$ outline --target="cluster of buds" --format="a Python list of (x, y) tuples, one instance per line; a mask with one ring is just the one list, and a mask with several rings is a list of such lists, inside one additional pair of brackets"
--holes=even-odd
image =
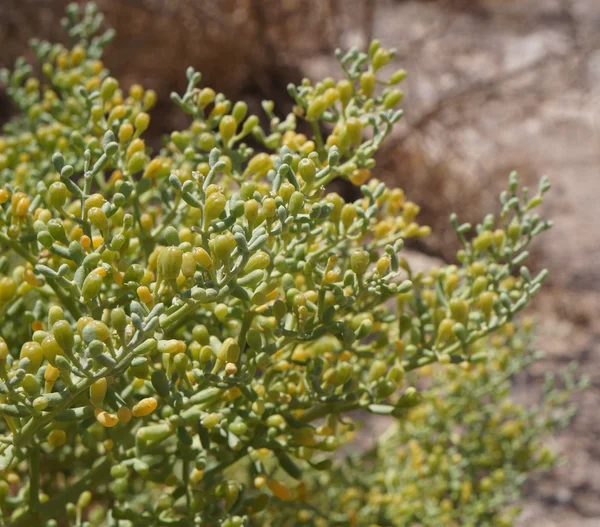
[[(413, 271), (403, 256), (404, 239), (428, 236), (429, 228), (416, 222), (419, 207), (372, 176), (373, 157), (400, 117), (402, 69), (382, 80), (380, 71), (395, 55), (375, 41), (366, 54), (355, 50), (338, 55), (345, 77), (288, 87), (296, 106), (283, 121), (275, 115), (272, 102), (262, 103), (266, 118), (248, 114), (248, 106), (199, 85), (202, 75), (189, 67), (186, 93), (170, 97), (193, 120), (188, 129), (171, 133), (160, 152), (152, 153), (143, 140), (157, 95), (134, 84), (127, 95), (101, 64), (102, 49), (113, 34), (99, 32), (103, 17), (90, 5), (83, 12), (71, 5), (64, 23), (73, 47), (33, 42), (45, 78), (37, 80), (24, 60), (2, 75), (8, 92), (22, 112), (0, 136), (0, 446), (0, 524), (54, 526), (65, 517), (71, 525), (197, 525), (239, 527), (298, 513), (295, 520), (314, 525), (319, 519), (319, 491), (310, 493), (309, 482), (332, 467), (332, 452), (351, 438), (356, 425), (347, 415), (351, 411), (392, 416), (402, 422), (424, 398), (417, 374), (433, 376), (428, 368), (486, 363), (496, 359), (482, 342), (508, 326), (540, 288), (546, 273), (533, 277), (524, 265), (530, 240), (551, 225), (533, 212), (550, 186), (544, 179), (533, 198), (518, 189), (515, 175), (501, 198), (502, 211), (475, 228), (450, 220), (463, 246), (455, 264), (427, 274)], [(325, 187), (337, 178), (358, 186), (360, 198), (350, 202)]]
[(544, 443), (544, 439), (566, 426), (574, 415), (575, 406), (566, 402), (572, 395), (585, 388), (588, 381), (584, 378), (577, 379), (575, 363), (571, 363), (559, 377), (548, 375), (537, 401), (525, 405), (512, 397), (511, 381), (544, 355), (532, 349), (532, 321), (526, 318), (520, 326), (510, 323), (491, 336), (477, 342), (473, 352), (481, 355), (478, 360), (448, 365), (439, 364), (428, 366), (415, 372), (417, 383), (426, 388), (420, 391), (420, 404), (407, 409), (378, 439), (373, 449), (354, 455), (329, 471), (305, 479), (306, 491), (313, 496), (311, 506), (320, 513), (316, 516), (307, 509), (271, 512), (265, 525), (290, 527), (308, 522), (302, 518), (312, 518), (318, 527), (357, 525), (412, 525), (457, 527), (487, 525), (498, 527), (511, 527), (521, 511), (516, 505), (523, 485), (531, 473), (548, 470), (556, 462), (555, 455)]

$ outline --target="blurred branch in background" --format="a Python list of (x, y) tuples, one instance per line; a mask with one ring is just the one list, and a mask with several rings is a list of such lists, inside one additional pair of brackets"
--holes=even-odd
[[(302, 62), (321, 54), (331, 55), (332, 49), (351, 40), (364, 47), (370, 36), (375, 3), (368, 0), (283, 0), (124, 0), (100, 0), (97, 5), (106, 16), (108, 25), (117, 29), (117, 39), (109, 48), (106, 61), (114, 75), (126, 83), (136, 81), (155, 89), (160, 94), (159, 108), (164, 109), (163, 130), (175, 127), (176, 112), (172, 112), (168, 97), (171, 91), (182, 91), (185, 86), (185, 69), (190, 64), (203, 73), (203, 82), (233, 98), (244, 95), (259, 99), (287, 100), (286, 87), (283, 79), (297, 81), (302, 78)], [(45, 39), (62, 39), (60, 19), (68, 0), (3, 0), (0, 4), (0, 67), (11, 65), (17, 57), (27, 51), (27, 41), (35, 36)], [(7, 117), (6, 99), (2, 99), (0, 119)]]

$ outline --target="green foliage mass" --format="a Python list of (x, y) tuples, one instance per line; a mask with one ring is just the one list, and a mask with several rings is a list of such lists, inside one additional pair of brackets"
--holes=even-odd
[[(111, 37), (94, 6), (70, 6), (64, 24), (71, 45), (32, 42), (41, 67), (41, 79), (23, 59), (1, 78), (20, 115), (5, 126), (0, 146), (0, 526), (158, 526), (266, 526), (511, 525), (520, 486), (531, 471), (551, 465), (553, 456), (541, 447), (544, 436), (569, 420), (568, 394), (580, 388), (569, 371), (562, 390), (550, 381), (538, 406), (522, 406), (511, 399), (510, 379), (533, 361), (529, 323), (519, 323), (517, 315), (540, 289), (546, 272), (533, 276), (524, 265), (531, 240), (551, 226), (535, 212), (550, 184), (544, 179), (535, 194), (519, 188), (514, 174), (500, 200), (501, 210), (475, 227), (450, 219), (461, 245), (456, 265), (414, 272), (404, 257), (404, 239), (428, 236), (430, 229), (417, 223), (419, 207), (376, 178), (374, 155), (401, 117), (403, 69), (382, 78), (381, 71), (395, 56), (375, 41), (367, 52), (338, 53), (344, 78), (289, 86), (294, 111), (281, 120), (268, 100), (260, 117), (201, 84), (201, 75), (190, 67), (186, 92), (171, 98), (190, 118), (190, 126), (167, 137), (158, 153), (143, 142), (157, 94), (136, 84), (125, 91), (100, 60)], [(372, 449), (334, 457), (333, 451), (351, 452), (356, 431), (375, 417), (388, 420), (389, 428)], [(357, 186), (359, 199), (348, 201), (326, 188), (336, 178)]]

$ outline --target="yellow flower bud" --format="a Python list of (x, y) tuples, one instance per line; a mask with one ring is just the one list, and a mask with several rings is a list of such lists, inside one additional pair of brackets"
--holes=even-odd
[(150, 120), (150, 116), (144, 112), (140, 112), (136, 117), (134, 122), (136, 130), (136, 133), (138, 136), (144, 132), (148, 128)]
[(168, 172), (168, 164), (161, 158), (156, 158), (152, 159), (145, 169), (142, 178), (152, 178), (160, 176)]
[(180, 340), (173, 339), (169, 340), (158, 341), (158, 351), (162, 353), (166, 353), (174, 355), (178, 353), (184, 352), (186, 348), (186, 343)]
[(42, 340), (41, 345), (43, 353), (45, 358), (51, 365), (55, 365), (55, 359), (57, 355), (64, 355), (64, 353), (56, 341), (55, 337), (51, 333)]
[(212, 259), (208, 253), (204, 248), (200, 247), (193, 248), (192, 254), (196, 262), (204, 269), (210, 269), (213, 265)]
[(219, 217), (224, 210), (226, 205), (227, 200), (224, 195), (220, 192), (214, 192), (207, 197), (205, 207), (204, 214), (205, 222), (208, 223)]
[(107, 120), (109, 124), (113, 121), (119, 119), (121, 119), (126, 115), (127, 111), (126, 107), (122, 105), (117, 105), (110, 112)]
[(123, 423), (128, 423), (132, 418), (132, 412), (128, 407), (122, 406), (117, 412), (117, 416), (120, 422)]
[(100, 408), (96, 408), (95, 413), (95, 418), (102, 426), (106, 428), (110, 428), (116, 426), (119, 422), (118, 416), (105, 411)]
[(119, 128), (118, 134), (119, 142), (123, 144), (129, 141), (132, 137), (134, 132), (134, 128), (132, 124), (128, 122), (122, 124)]
[(17, 290), (17, 286), (13, 279), (9, 277), (0, 277), (0, 304), (10, 301), (15, 295)]
[(67, 437), (65, 431), (61, 429), (54, 429), (50, 431), (47, 437), (47, 441), (52, 448), (57, 448), (64, 445), (66, 442)]
[(151, 304), (153, 301), (153, 296), (148, 287), (146, 286), (139, 286), (136, 290), (136, 292), (141, 301), (145, 304)]
[(364, 184), (368, 181), (371, 176), (370, 170), (365, 168), (358, 168), (352, 173), (349, 178), (351, 182), (355, 185), (359, 186)]
[(103, 377), (94, 382), (90, 387), (90, 399), (93, 406), (97, 407), (101, 407), (104, 401), (105, 396), (107, 391), (107, 379)]
[(42, 347), (38, 342), (34, 341), (28, 341), (23, 344), (21, 350), (20, 355), (20, 359), (26, 358), (30, 360), (30, 365), (27, 371), (35, 373), (39, 368), (41, 364), (44, 357)]
[(147, 398), (143, 399), (136, 404), (134, 406), (131, 412), (134, 417), (143, 417), (148, 415), (152, 413), (157, 407), (158, 403), (156, 399), (152, 397)]
[(267, 482), (267, 486), (274, 496), (279, 499), (283, 501), (290, 501), (292, 497), (291, 490), (283, 483), (277, 480), (269, 479)]
[(188, 278), (193, 276), (196, 270), (196, 261), (193, 253), (189, 252), (185, 252), (182, 257), (182, 262), (181, 271), (184, 277)]
[(376, 264), (376, 269), (379, 275), (382, 276), (386, 274), (389, 268), (390, 263), (390, 259), (387, 255), (380, 258), (379, 259)]
[(44, 374), (44, 380), (49, 383), (53, 383), (58, 379), (60, 375), (60, 371), (55, 367), (50, 364), (49, 363), (46, 367)]

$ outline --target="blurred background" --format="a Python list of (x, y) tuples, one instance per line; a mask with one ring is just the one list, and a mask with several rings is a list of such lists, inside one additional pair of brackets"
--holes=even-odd
[[(261, 99), (273, 99), (282, 113), (289, 110), (286, 83), (339, 74), (333, 52), (334, 48), (365, 47), (373, 36), (399, 52), (392, 68), (403, 67), (410, 73), (405, 85), (405, 120), (378, 156), (377, 177), (405, 189), (407, 195), (422, 206), (422, 222), (431, 225), (435, 234), (416, 248), (426, 260), (453, 261), (456, 245), (447, 218), (455, 210), (462, 220), (477, 222), (485, 213), (498, 210), (497, 195), (506, 185), (509, 172), (516, 168), (523, 182), (534, 184), (541, 175), (548, 175), (554, 186), (544, 210), (556, 227), (534, 246), (532, 269), (550, 268), (551, 282), (533, 308), (540, 323), (538, 345), (548, 355), (517, 386), (524, 396), (541, 383), (546, 370), (560, 371), (574, 358), (591, 378), (592, 388), (579, 398), (580, 411), (570, 428), (551, 445), (566, 456), (562, 466), (528, 484), (521, 524), (530, 527), (596, 527), (600, 525), (600, 211), (600, 0), (97, 0), (99, 6), (118, 33), (105, 58), (105, 66), (127, 86), (135, 82), (158, 91), (159, 102), (153, 114), (151, 132), (155, 139), (163, 133), (186, 125), (185, 117), (170, 104), (169, 92), (185, 90), (185, 68), (190, 65), (203, 72), (203, 82), (233, 99), (242, 98), (257, 108)], [(0, 0), (0, 67), (11, 66), (18, 55), (31, 56), (26, 42), (33, 37), (62, 41), (60, 21), (66, 0)], [(13, 110), (0, 87), (0, 123), (7, 121)]]

